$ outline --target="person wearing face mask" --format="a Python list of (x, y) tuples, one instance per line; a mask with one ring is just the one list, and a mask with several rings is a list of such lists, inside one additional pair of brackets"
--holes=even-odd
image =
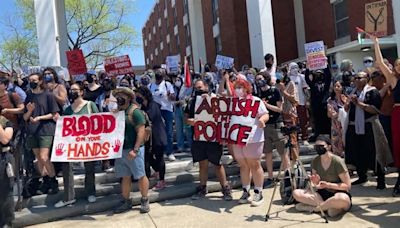
[(30, 86), (31, 90), (27, 92), (27, 97), (25, 101), (25, 111), (23, 118), (26, 123), (27, 128), (26, 129), (28, 137), (27, 140), (27, 147), (32, 150), (37, 160), (38, 168), (40, 173), (43, 178), (39, 193), (47, 194), (54, 194), (58, 192), (58, 183), (55, 176), (55, 172), (53, 164), (50, 161), (50, 154), (54, 137), (56, 124), (54, 118), (59, 111), (60, 111), (54, 94), (45, 90), (45, 86), (44, 77), (39, 73), (34, 73), (29, 76)]
[(295, 207), (298, 211), (309, 212), (319, 212), (320, 209), (327, 212), (328, 216), (335, 217), (350, 210), (352, 206), (352, 197), (350, 193), (351, 185), (350, 177), (345, 163), (342, 158), (333, 154), (331, 150), (332, 146), (329, 137), (325, 136), (319, 136), (314, 147), (317, 152), (318, 156), (311, 162), (312, 172), (310, 179), (312, 183), (317, 189), (316, 193), (312, 194), (310, 190), (299, 189), (293, 190), (293, 196), (298, 203)]
[[(75, 83), (71, 85), (69, 96), (69, 100), (72, 104), (64, 111), (63, 115), (79, 115), (97, 113), (99, 112), (95, 102), (87, 101), (83, 99), (84, 88), (82, 84)], [(56, 203), (55, 206), (57, 208), (63, 207), (74, 204), (76, 201), (75, 197), (74, 180), (73, 168), (72, 163), (67, 163), (62, 163), (63, 176), (64, 188), (64, 199)], [(96, 194), (95, 185), (95, 166), (96, 162), (84, 162), (85, 170), (85, 191), (87, 199), (89, 203), (93, 203), (96, 201), (95, 192)]]
[(269, 53), (264, 56), (265, 66), (265, 68), (261, 70), (260, 71), (260, 72), (264, 72), (264, 71), (268, 72), (271, 76), (271, 80), (272, 84), (275, 84), (276, 80), (275, 71), (276, 73), (276, 67), (274, 63), (274, 56), (271, 54)]
[(368, 73), (364, 72), (359, 72), (355, 78), (356, 89), (350, 94), (351, 103), (349, 105), (349, 121), (346, 136), (345, 155), (346, 163), (355, 165), (359, 179), (351, 183), (355, 185), (364, 183), (368, 181), (367, 176), (368, 169), (374, 170), (377, 175), (377, 189), (386, 189), (384, 168), (392, 161), (391, 154), (385, 134), (378, 118), (380, 108), (382, 104), (382, 100), (378, 90), (375, 87), (368, 85), (369, 77)]
[(309, 69), (306, 70), (305, 75), (305, 79), (310, 88), (311, 96), (311, 105), (312, 115), (314, 119), (314, 133), (309, 139), (310, 142), (315, 142), (316, 138), (321, 134), (330, 134), (331, 128), (331, 122), (327, 115), (327, 101), (329, 97), (329, 92), (332, 78), (330, 69), (327, 67), (327, 69), (314, 71), (312, 75)]
[(149, 183), (145, 170), (145, 155), (144, 144), (146, 132), (145, 126), (146, 120), (140, 108), (135, 101), (135, 94), (130, 88), (118, 88), (113, 91), (113, 96), (116, 97), (118, 105), (118, 110), (125, 112), (125, 134), (122, 157), (115, 160), (115, 174), (117, 178), (122, 178), (121, 185), (121, 192), (123, 199), (122, 204), (114, 210), (114, 213), (122, 213), (132, 209), (132, 199), (130, 199), (130, 193), (132, 189), (132, 176), (138, 180), (139, 188), (142, 197), (140, 201), (141, 202), (140, 213), (148, 213), (150, 210), (148, 195)]
[(268, 178), (264, 184), (264, 188), (271, 187), (273, 184), (273, 160), (272, 153), (274, 148), (276, 148), (281, 158), (282, 164), (282, 170), (286, 170), (289, 165), (289, 157), (285, 150), (285, 137), (281, 132), (281, 128), (284, 127), (283, 120), (281, 116), (282, 109), (283, 105), (283, 100), (280, 92), (276, 87), (271, 85), (271, 76), (266, 72), (262, 72), (257, 75), (257, 78), (261, 77), (263, 79), (258, 81), (260, 89), (260, 97), (263, 101), (269, 113), (269, 119), (264, 130), (264, 138), (265, 138), (263, 151), (266, 156), (266, 165), (268, 173)]
[(150, 84), (152, 76), (151, 77), (150, 73), (147, 73), (141, 77), (140, 80), (140, 85), (143, 86), (148, 86)]
[(179, 77), (173, 77), (175, 94), (176, 94), (176, 100), (174, 103), (174, 117), (176, 134), (177, 148), (178, 152), (182, 152), (183, 151), (185, 146), (184, 144), (185, 140), (184, 129), (184, 124), (183, 107), (185, 103), (185, 100), (183, 96), (182, 98), (182, 92), (185, 88), (183, 85), (183, 80), (182, 78), (178, 76)]
[(89, 85), (85, 88), (84, 99), (89, 101), (96, 102), (96, 100), (103, 92), (103, 88), (97, 83), (97, 79), (96, 72), (92, 70), (90, 70), (85, 74), (86, 76), (86, 81), (88, 84)]
[(130, 77), (128, 76), (126, 76), (120, 80), (119, 85), (121, 87), (132, 88), (132, 85), (130, 81)]
[(374, 67), (374, 61), (373, 57), (369, 56), (367, 56), (363, 58), (364, 67), (367, 68), (369, 68)]
[[(269, 119), (269, 115), (264, 103), (261, 102), (258, 109), (256, 124), (258, 126), (254, 133), (252, 138), (244, 146), (236, 144), (232, 145), (233, 153), (236, 160), (240, 166), (240, 174), (243, 192), (239, 202), (240, 204), (251, 203), (252, 206), (260, 206), (264, 200), (262, 193), (264, 178), (264, 172), (261, 165), (261, 156), (263, 152), (264, 144), (264, 128), (266, 127), (266, 123)], [(252, 102), (261, 101), (261, 99), (251, 95), (252, 89), (250, 83), (243, 79), (237, 79), (234, 84), (234, 97), (238, 97), (240, 99), (252, 100)], [(254, 195), (250, 202), (250, 189), (251, 179), (253, 179), (254, 185)], [(235, 119), (241, 117), (235, 116), (231, 116), (230, 123), (238, 123)]]
[(59, 82), (58, 74), (56, 72), (53, 68), (45, 68), (43, 71), (44, 78), (46, 85), (47, 89), (54, 94), (55, 97), (60, 110), (60, 114), (62, 114), (62, 111), (67, 107), (68, 103), (68, 96), (67, 91), (64, 85)]
[(158, 104), (153, 101), (153, 97), (149, 89), (144, 86), (140, 86), (136, 91), (136, 102), (141, 106), (141, 110), (145, 111), (149, 118), (151, 123), (152, 132), (157, 132), (156, 134), (152, 134), (152, 140), (145, 143), (145, 165), (146, 175), (149, 179), (151, 175), (151, 167), (156, 171), (155, 175), (158, 179), (157, 183), (153, 188), (153, 190), (161, 190), (166, 187), (165, 179), (165, 175), (166, 169), (164, 159), (164, 150), (167, 143), (167, 136), (165, 131), (160, 131), (160, 129), (164, 129), (165, 125), (162, 119), (161, 112)]
[[(208, 172), (209, 162), (213, 164), (215, 168), (215, 173), (219, 180), (222, 190), (224, 200), (228, 201), (232, 201), (232, 191), (230, 186), (227, 180), (225, 171), (224, 167), (220, 162), (223, 152), (223, 147), (217, 142), (193, 141), (191, 148), (193, 163), (199, 162), (199, 167), (200, 185), (196, 189), (196, 193), (192, 197), (193, 200), (197, 200), (205, 197), (208, 192), (207, 190)], [(187, 106), (185, 110), (185, 117), (186, 121), (189, 125), (193, 127), (195, 123), (195, 108), (196, 100), (203, 96), (216, 96), (213, 94), (209, 94), (208, 85), (204, 80), (199, 79), (194, 83), (194, 87), (195, 91), (192, 98), (190, 102)]]
[(174, 117), (173, 108), (173, 104), (176, 98), (175, 92), (172, 84), (164, 80), (166, 76), (166, 71), (160, 68), (155, 71), (155, 83), (150, 83), (149, 88), (152, 93), (155, 102), (159, 104), (160, 106), (162, 116), (165, 122), (166, 127), (165, 130), (167, 134), (167, 138), (168, 144), (165, 152), (168, 157), (169, 161), (175, 161), (176, 159), (173, 153), (173, 123)]
[(307, 101), (306, 94), (309, 87), (308, 86), (304, 75), (299, 73), (299, 68), (297, 64), (298, 63), (293, 62), (289, 64), (289, 70), (288, 74), (290, 78), (290, 82), (291, 81), (295, 84), (296, 88), (296, 96), (298, 99), (298, 104), (296, 108), (300, 127), (301, 129), (301, 138), (303, 141), (303, 145), (308, 145), (308, 133), (309, 117), (307, 108), (306, 103)]

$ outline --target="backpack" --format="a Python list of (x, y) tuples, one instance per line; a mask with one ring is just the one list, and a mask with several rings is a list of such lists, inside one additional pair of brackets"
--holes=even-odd
[(152, 124), (147, 114), (147, 113), (140, 109), (136, 105), (132, 105), (128, 111), (128, 121), (132, 126), (134, 125), (134, 121), (132, 117), (134, 111), (137, 109), (144, 115), (145, 119), (145, 138), (144, 143), (150, 143), (151, 146), (152, 132)]
[(285, 171), (283, 180), (281, 178), (280, 185), (280, 192), (282, 203), (285, 205), (289, 205), (294, 203), (295, 201), (292, 194), (295, 189), (304, 189), (306, 188), (308, 183), (308, 179), (307, 174), (304, 169), (302, 169), (298, 161), (297, 161), (293, 168), (289, 168), (289, 169)]

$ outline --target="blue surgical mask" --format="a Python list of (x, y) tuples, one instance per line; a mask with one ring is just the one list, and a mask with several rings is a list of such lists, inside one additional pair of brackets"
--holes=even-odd
[(276, 71), (275, 76), (277, 80), (282, 80), (283, 76), (282, 72), (277, 72)]
[(53, 76), (48, 74), (46, 74), (44, 78), (45, 82), (47, 83), (53, 81)]

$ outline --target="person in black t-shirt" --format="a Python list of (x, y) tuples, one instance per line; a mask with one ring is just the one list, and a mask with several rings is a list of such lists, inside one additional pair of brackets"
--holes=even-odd
[(274, 86), (271, 85), (271, 75), (267, 72), (260, 72), (256, 77), (256, 83), (259, 91), (258, 93), (266, 106), (270, 117), (264, 129), (264, 135), (265, 139), (264, 144), (264, 148), (263, 150), (266, 156), (266, 164), (268, 175), (268, 179), (264, 183), (264, 187), (271, 187), (273, 183), (273, 167), (272, 152), (274, 148), (276, 148), (281, 157), (282, 164), (281, 167), (284, 171), (289, 165), (289, 159), (288, 154), (285, 150), (285, 138), (280, 129), (284, 126), (282, 117), (281, 115), (283, 103), (283, 100), (279, 90)]
[(23, 117), (27, 125), (27, 142), (28, 148), (32, 149), (35, 156), (38, 161), (38, 168), (43, 178), (43, 183), (40, 190), (45, 194), (54, 194), (58, 192), (58, 183), (55, 177), (55, 172), (53, 164), (50, 161), (50, 155), (55, 131), (56, 123), (54, 120), (55, 115), (59, 112), (59, 108), (53, 93), (46, 91), (42, 75), (39, 73), (34, 73), (29, 76), (30, 85), (31, 91), (28, 92), (25, 102), (26, 109)]

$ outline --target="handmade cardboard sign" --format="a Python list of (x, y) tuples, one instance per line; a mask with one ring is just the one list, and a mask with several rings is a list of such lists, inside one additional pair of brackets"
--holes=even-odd
[(381, 0), (383, 1), (379, 1), (365, 4), (365, 30), (366, 32), (378, 37), (382, 37), (387, 35), (387, 4), (386, 0)]
[(179, 67), (180, 57), (179, 55), (176, 55), (172, 56), (167, 56), (166, 59), (166, 68), (168, 73), (178, 73), (179, 71)]
[(82, 162), (120, 158), (122, 155), (122, 151), (124, 139), (125, 123), (125, 115), (123, 111), (118, 113), (101, 113), (82, 115), (62, 116), (57, 121), (55, 134), (52, 151), (51, 162)]
[(305, 45), (305, 50), (307, 62), (307, 68), (310, 70), (314, 70), (325, 69), (327, 66), (327, 62), (325, 52), (325, 47), (323, 41), (315, 41), (317, 42), (307, 43)]
[(66, 51), (67, 58), (68, 64), (68, 68), (70, 75), (74, 76), (81, 75), (85, 74), (87, 72), (87, 68), (85, 58), (83, 54), (82, 50), (79, 49), (77, 50)]
[(221, 69), (231, 69), (233, 67), (234, 63), (234, 58), (229, 57), (220, 55), (217, 55), (216, 58), (215, 66), (220, 70)]
[(203, 97), (198, 96), (196, 100), (195, 111), (194, 138), (197, 141), (220, 142), (226, 142), (230, 144), (246, 145), (249, 141), (253, 142), (253, 135), (257, 128), (257, 117), (261, 100), (255, 100), (248, 98), (209, 97), (211, 96)]

